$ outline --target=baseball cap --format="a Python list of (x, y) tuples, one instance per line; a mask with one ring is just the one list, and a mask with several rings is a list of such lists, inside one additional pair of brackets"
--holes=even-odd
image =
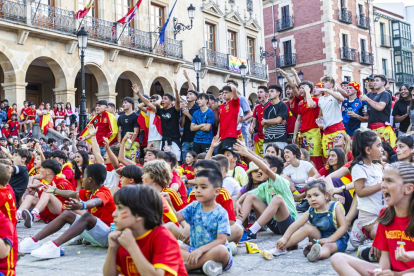
[(236, 162), (240, 162), (240, 157), (238, 153), (236, 153), (236, 150), (232, 147), (227, 146), (223, 148), (222, 148), (219, 153), (222, 154), (223, 154), (227, 151), (229, 151), (233, 153), (237, 158), (239, 160)]
[(365, 79), (368, 80), (374, 80), (374, 75), (372, 74), (370, 75)]
[(6, 137), (2, 137), (1, 136), (0, 141), (4, 140), (2, 141), (7, 141), (7, 138)]

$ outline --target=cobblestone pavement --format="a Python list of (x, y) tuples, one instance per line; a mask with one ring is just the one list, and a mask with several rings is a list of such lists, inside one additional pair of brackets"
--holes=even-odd
[[(89, 245), (67, 246), (64, 245), (65, 252), (65, 256), (57, 259), (45, 260), (40, 260), (27, 255), (21, 257), (17, 264), (17, 275), (44, 276), (52, 275), (55, 276), (74, 276), (87, 275), (89, 276), (102, 275), (102, 269), (106, 255), (106, 249), (98, 248)], [(301, 249), (293, 251), (269, 261), (266, 260), (259, 254), (250, 255), (246, 253), (245, 246), (241, 243), (238, 248), (238, 254), (235, 256), (232, 268), (222, 275), (235, 275), (240, 276), (247, 275), (252, 276), (252, 272), (257, 275), (281, 275), (286, 276), (295, 275), (336, 275), (329, 262), (329, 260), (325, 260), (314, 263), (309, 263), (302, 253)], [(281, 236), (276, 236), (269, 231), (259, 233), (256, 242), (260, 249), (270, 249), (274, 247), (275, 243)], [(40, 230), (45, 225), (41, 222), (37, 222), (31, 229), (26, 229), (21, 222), (17, 227), (19, 239), (31, 236)], [(347, 253), (351, 254), (355, 256), (356, 252), (351, 250), (352, 246), (349, 245)], [(68, 227), (65, 227), (62, 231), (46, 239), (46, 241), (51, 240)], [(303, 241), (300, 245), (300, 249), (304, 247), (307, 241)]]

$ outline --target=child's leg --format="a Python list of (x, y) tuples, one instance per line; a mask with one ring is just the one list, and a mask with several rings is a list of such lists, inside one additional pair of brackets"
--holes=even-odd
[(310, 242), (314, 242), (315, 239), (320, 239), (321, 235), (319, 229), (316, 227), (310, 224), (306, 224), (305, 226), (295, 232), (290, 238), (284, 248), (288, 248), (299, 243), (307, 237), (308, 237)]
[(331, 257), (330, 261), (332, 266), (335, 270), (340, 276), (350, 276), (357, 275), (367, 276), (371, 275), (366, 270), (375, 270), (378, 266), (374, 264), (356, 258), (343, 253), (336, 253)]
[(65, 231), (60, 237), (53, 241), (57, 244), (60, 245), (71, 240), (72, 238), (76, 237), (81, 234), (84, 230), (90, 230), (95, 226), (97, 222), (97, 218), (87, 211), (86, 213), (79, 218), (76, 222), (72, 224), (70, 228)]
[(41, 212), (45, 209), (46, 205), (48, 207), (50, 212), (54, 214), (60, 214), (62, 211), (62, 204), (60, 200), (55, 196), (49, 193), (47, 193), (43, 192), (35, 207), (36, 208)]
[(34, 236), (32, 237), (36, 240), (39, 241), (57, 232), (67, 224), (67, 223), (72, 224), (74, 223), (76, 219), (76, 215), (75, 213), (71, 211), (66, 210), (63, 212), (55, 219), (47, 225), (38, 233)]
[(243, 227), (235, 223), (234, 222), (231, 226), (230, 224), (230, 230), (231, 234), (228, 238), (228, 241), (231, 242), (235, 242), (236, 244), (239, 242), (243, 235), (244, 231)]
[(179, 227), (174, 223), (173, 222), (170, 222), (163, 224), (163, 226), (170, 230), (171, 233), (178, 239), (179, 239), (181, 232), (183, 228)]
[(254, 208), (257, 214), (261, 215), (265, 210), (267, 206), (256, 196), (252, 194), (249, 193), (246, 197), (243, 203), (242, 208), (242, 216), (238, 215), (240, 214), (235, 214), (237, 215), (237, 219), (241, 220), (243, 222), (247, 219), (252, 207)]
[(370, 238), (373, 240), (375, 238), (376, 230), (377, 232), (378, 222), (375, 222), (369, 225), (364, 226), (363, 228), (367, 231), (369, 232), (370, 236)]
[(279, 195), (275, 196), (274, 196), (268, 206), (258, 219), (256, 221), (261, 227), (265, 225), (271, 220), (274, 215), (276, 219), (276, 221), (280, 222), (286, 220), (290, 214), (288, 209), (285, 203), (283, 198)]
[(33, 122), (31, 119), (29, 122), (29, 126), (31, 131), (33, 130)]
[(19, 212), (21, 213), (23, 209), (29, 209), (38, 203), (39, 199), (31, 195), (27, 195), (24, 199), (19, 208), (18, 211)]
[(338, 252), (338, 247), (336, 243), (325, 243), (321, 248), (320, 254), (320, 258), (318, 259), (326, 259), (330, 257), (333, 254), (337, 252)]
[(181, 251), (185, 264), (187, 270), (191, 270), (201, 268), (207, 261), (212, 260), (216, 262), (221, 262), (223, 266), (223, 269), (228, 264), (229, 260), (229, 252), (225, 246), (223, 245), (217, 245), (202, 255), (195, 264), (190, 264), (188, 263), (188, 259), (191, 253), (186, 249), (181, 249)]
[(346, 220), (348, 227), (351, 226), (352, 226), (352, 221), (353, 223), (354, 218), (358, 216), (358, 211), (357, 206), (358, 204), (356, 194), (353, 199), (352, 203), (347, 215), (346, 216)]

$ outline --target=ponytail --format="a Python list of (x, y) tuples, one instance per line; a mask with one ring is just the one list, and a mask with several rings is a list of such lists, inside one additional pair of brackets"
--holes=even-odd
[(371, 148), (379, 136), (374, 132), (370, 130), (366, 130), (360, 128), (354, 132), (352, 148), (352, 153), (354, 157), (354, 159), (351, 164), (351, 170), (354, 165), (355, 165), (359, 163), (363, 163), (363, 157), (367, 158), (366, 151), (366, 147), (370, 147)]

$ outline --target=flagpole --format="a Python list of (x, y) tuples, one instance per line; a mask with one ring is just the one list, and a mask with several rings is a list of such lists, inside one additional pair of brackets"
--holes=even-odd
[(79, 31), (81, 27), (85, 17), (86, 16), (82, 17), (81, 21), (77, 30), (78, 31)]
[(119, 36), (116, 41), (116, 44), (118, 42), (124, 31), (128, 24), (129, 25), (130, 23), (129, 21), (126, 25), (125, 23), (124, 26)]
[(34, 20), (36, 16), (41, 3), (41, 1), (39, 0), (36, 10), (32, 18), (32, 22), (33, 24), (33, 20)]

